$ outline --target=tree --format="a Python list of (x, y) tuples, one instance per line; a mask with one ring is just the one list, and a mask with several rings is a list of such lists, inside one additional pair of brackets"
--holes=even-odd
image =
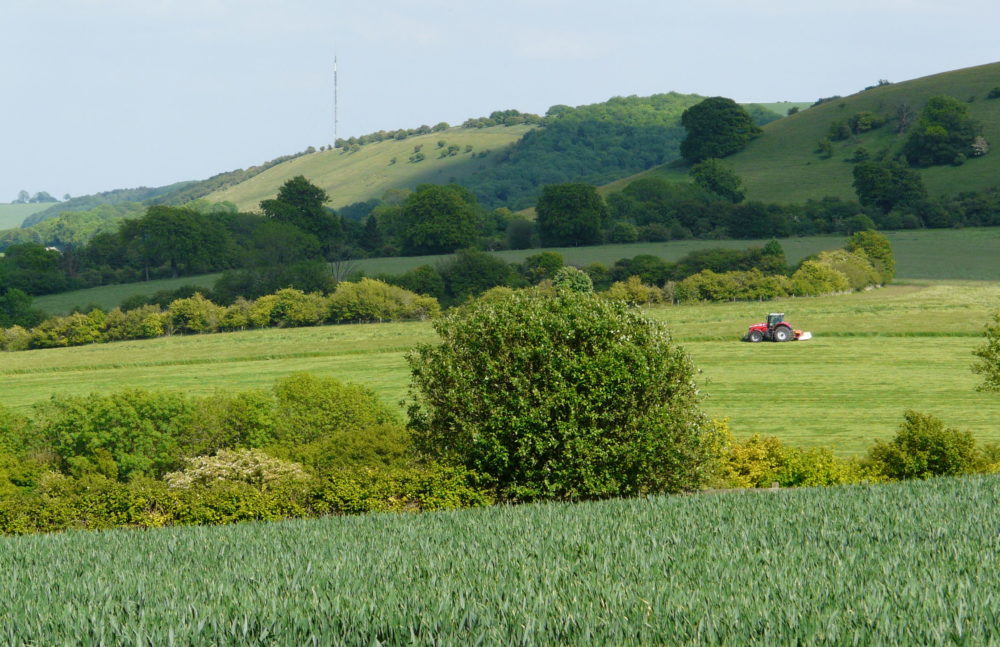
[(966, 474), (973, 471), (979, 458), (974, 439), (971, 433), (945, 427), (942, 421), (934, 416), (908, 410), (896, 436), (890, 442), (877, 441), (869, 451), (868, 460), (886, 477), (897, 480), (918, 478), (923, 479), (934, 476)]
[(536, 207), (537, 216), (536, 223), (542, 246), (570, 246), (599, 244), (601, 240), (601, 233), (607, 213), (606, 205), (594, 186), (580, 183), (545, 185)]
[(926, 197), (926, 190), (919, 174), (897, 161), (881, 162), (869, 161), (856, 164), (853, 169), (853, 185), (862, 205), (879, 207), (886, 214), (896, 206), (914, 202)]
[(31, 309), (32, 297), (23, 291), (15, 288), (11, 288), (0, 292), (0, 329), (7, 328), (17, 325), (30, 329), (45, 317), (38, 311)]
[(343, 238), (343, 224), (337, 215), (322, 205), (329, 200), (326, 192), (308, 181), (305, 177), (300, 175), (289, 180), (283, 184), (275, 199), (265, 200), (260, 203), (261, 209), (268, 218), (293, 225), (305, 232), (315, 236), (322, 246), (324, 253), (330, 253)]
[(738, 203), (743, 200), (745, 193), (742, 181), (730, 165), (717, 158), (709, 158), (694, 165), (690, 171), (691, 177), (697, 185), (733, 203)]
[(750, 141), (762, 132), (753, 122), (748, 112), (731, 99), (720, 97), (711, 97), (683, 111), (681, 123), (687, 130), (687, 136), (681, 144), (680, 150), (682, 157), (690, 163), (694, 163), (710, 158), (721, 158), (744, 149)]
[(509, 264), (497, 256), (477, 250), (465, 249), (456, 253), (455, 257), (441, 264), (439, 272), (453, 301), (460, 302), (470, 296), (476, 296), (493, 287), (510, 285), (514, 272)]
[(501, 497), (513, 501), (537, 499), (585, 499), (695, 489), (705, 481), (714, 450), (714, 434), (699, 407), (694, 368), (684, 350), (673, 344), (665, 328), (626, 306), (588, 293), (561, 289), (552, 297), (535, 290), (523, 290), (462, 306), (433, 323), (443, 343), (420, 346), (407, 356), (412, 376), (409, 412), (416, 447), (425, 455), (447, 464), (462, 465), (491, 479)]
[(920, 120), (904, 146), (903, 152), (910, 164), (923, 167), (934, 165), (956, 163), (972, 153), (972, 145), (979, 132), (979, 126), (969, 115), (968, 106), (954, 97), (942, 95), (929, 98), (921, 113)]
[(871, 230), (855, 232), (849, 240), (846, 249), (851, 252), (863, 251), (879, 275), (882, 284), (888, 284), (894, 276), (895, 266), (894, 255), (888, 238), (879, 232)]
[(477, 237), (480, 215), (475, 197), (467, 190), (456, 185), (445, 186), (425, 184), (419, 186), (403, 203), (400, 216), (402, 225), (401, 240), (404, 254), (411, 255), (449, 253), (473, 244)]
[(993, 314), (993, 321), (987, 325), (984, 332), (985, 340), (984, 344), (976, 349), (973, 353), (978, 359), (973, 366), (973, 372), (983, 376), (984, 381), (976, 390), (1000, 392), (1000, 311)]

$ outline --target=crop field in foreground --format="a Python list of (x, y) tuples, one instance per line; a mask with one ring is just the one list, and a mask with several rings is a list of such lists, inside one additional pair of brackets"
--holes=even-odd
[(374, 515), (234, 526), (75, 533), (0, 539), (0, 642), (13, 645), (95, 644), (328, 645), (787, 645), (985, 645), (1000, 642), (1000, 613), (995, 593), (1000, 585), (1000, 552), (996, 551), (1000, 478), (994, 476), (882, 485), (753, 493), (663, 497), (580, 504), (531, 505), (415, 515)]
[[(916, 230), (885, 233), (892, 243), (897, 262), (897, 280), (919, 279), (940, 280), (1000, 280), (1000, 227), (942, 230)], [(500, 251), (495, 254), (508, 262), (519, 263), (529, 256), (545, 251), (559, 252), (568, 264), (583, 266), (597, 262), (610, 266), (617, 260), (649, 253), (669, 261), (676, 261), (692, 251), (714, 248), (744, 249), (765, 244), (764, 240), (688, 240), (656, 243), (613, 244), (594, 246)], [(109, 310), (119, 305), (125, 298), (138, 294), (151, 295), (162, 290), (172, 290), (183, 285), (212, 286), (221, 274), (208, 274), (176, 279), (165, 279), (146, 282), (106, 286), (40, 297), (35, 300), (34, 305), (51, 314), (66, 314), (76, 307), (96, 306)], [(399, 274), (424, 264), (434, 265), (448, 259), (450, 255), (366, 259), (348, 262), (348, 271), (360, 271), (369, 276), (381, 274)], [(844, 246), (847, 238), (838, 236), (812, 236), (780, 240), (789, 263), (796, 263), (808, 255)]]
[[(701, 370), (706, 411), (714, 417), (728, 417), (738, 438), (753, 433), (772, 434), (801, 446), (830, 446), (843, 455), (863, 453), (875, 438), (892, 437), (907, 408), (939, 416), (948, 425), (973, 432), (981, 441), (1000, 441), (1000, 395), (975, 392), (979, 377), (970, 372), (973, 348), (981, 344), (983, 327), (1000, 303), (1000, 285), (988, 282), (902, 284), (858, 294), (756, 303), (734, 303), (655, 307), (646, 311), (650, 317), (664, 321)], [(397, 404), (406, 394), (409, 377), (404, 355), (414, 345), (436, 339), (427, 322), (330, 326), (299, 329), (273, 329), (0, 354), (0, 404), (23, 410), (53, 394), (83, 394), (131, 387), (175, 389), (196, 394), (270, 386), (275, 379), (300, 370), (369, 385), (388, 403)], [(783, 311), (796, 327), (814, 332), (809, 342), (748, 344), (737, 341), (749, 324), (762, 320), (767, 311)]]

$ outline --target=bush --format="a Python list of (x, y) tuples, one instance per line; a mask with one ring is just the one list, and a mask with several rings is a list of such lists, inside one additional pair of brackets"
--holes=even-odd
[(31, 330), (31, 348), (51, 348), (84, 345), (104, 341), (102, 330), (105, 320), (105, 314), (97, 309), (88, 314), (76, 313), (63, 317), (51, 317)]
[(15, 325), (0, 331), (0, 350), (9, 351), (15, 351), (26, 350), (30, 347), (32, 336), (31, 332), (18, 325)]
[(142, 475), (157, 477), (179, 466), (181, 451), (177, 443), (190, 421), (194, 409), (190, 401), (183, 396), (167, 392), (155, 393), (137, 389), (129, 389), (106, 395), (93, 394), (83, 397), (55, 397), (46, 403), (40, 412), (38, 423), (49, 446), (56, 454), (59, 468), (63, 473), (77, 475), (96, 473), (123, 480)]
[(803, 262), (801, 266), (791, 277), (792, 293), (797, 296), (815, 296), (848, 291), (850, 288), (850, 284), (844, 274), (829, 266), (814, 260), (808, 260)]
[(755, 435), (741, 442), (728, 441), (724, 449), (719, 473), (721, 486), (735, 488), (766, 488), (775, 483), (782, 487), (805, 487), (839, 485), (875, 479), (856, 460), (838, 459), (828, 448), (800, 449), (787, 446), (776, 437)]
[(551, 280), (556, 290), (567, 290), (575, 292), (589, 293), (594, 291), (593, 282), (588, 274), (578, 268), (571, 266), (564, 266), (557, 271)]
[(363, 278), (357, 283), (340, 283), (333, 295), (329, 296), (329, 320), (336, 322), (365, 322), (395, 320), (423, 320), (437, 316), (440, 312), (440, 306), (434, 297), (421, 296), (402, 288), (372, 279)]
[(647, 320), (623, 303), (565, 290), (549, 297), (534, 291), (519, 291), (502, 300), (471, 303), (434, 322), (443, 344), (420, 346), (407, 356), (412, 373), (410, 419), (417, 450), (436, 460), (465, 467), (489, 478), (505, 500), (580, 499), (694, 489), (707, 479), (712, 428), (699, 411), (693, 366), (685, 353), (672, 343), (663, 325)]
[(606, 298), (623, 302), (629, 305), (642, 305), (662, 302), (664, 298), (662, 290), (654, 286), (644, 285), (639, 276), (631, 276), (625, 281), (614, 282), (603, 294)]
[(923, 479), (935, 476), (968, 474), (974, 472), (979, 464), (979, 455), (971, 433), (945, 427), (942, 421), (936, 417), (908, 410), (896, 436), (890, 442), (877, 441), (868, 453), (868, 461), (874, 470), (890, 479), (899, 480), (918, 478)]
[(399, 423), (374, 425), (362, 428), (349, 428), (337, 430), (305, 444), (270, 447), (266, 450), (269, 454), (304, 465), (322, 476), (347, 469), (401, 467), (410, 466), (415, 462), (408, 431)]
[(984, 332), (985, 340), (972, 354), (978, 358), (972, 368), (973, 372), (984, 376), (984, 382), (978, 386), (976, 390), (1000, 392), (1000, 311), (994, 313), (991, 323), (987, 324)]
[(165, 314), (168, 330), (179, 333), (208, 333), (217, 332), (226, 309), (207, 300), (201, 293), (195, 293), (192, 297), (174, 300), (169, 306)]
[(873, 267), (862, 248), (855, 252), (849, 252), (845, 249), (840, 249), (820, 252), (817, 258), (817, 262), (841, 273), (846, 279), (851, 290), (859, 290), (881, 283), (881, 276)]
[(309, 476), (299, 464), (272, 457), (258, 450), (242, 449), (238, 450), (220, 450), (215, 456), (203, 456), (187, 459), (185, 468), (181, 471), (168, 473), (164, 476), (164, 480), (171, 488), (190, 488), (198, 485), (207, 486), (219, 481), (224, 481), (245, 483), (261, 490), (269, 490), (295, 483), (302, 483), (309, 480)]
[(395, 411), (383, 404), (369, 388), (360, 385), (346, 384), (333, 378), (319, 377), (304, 373), (298, 373), (277, 381), (273, 390), (276, 402), (275, 417), (275, 443), (287, 446), (307, 444), (329, 435), (346, 431), (359, 431), (399, 421)]

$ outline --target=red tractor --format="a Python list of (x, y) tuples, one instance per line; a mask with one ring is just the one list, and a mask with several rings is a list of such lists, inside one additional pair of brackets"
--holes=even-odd
[(751, 325), (742, 340), (752, 342), (758, 342), (766, 340), (777, 342), (781, 342), (797, 340), (807, 340), (811, 338), (811, 333), (799, 330), (794, 330), (790, 324), (784, 320), (784, 313), (769, 313), (767, 317), (767, 321)]

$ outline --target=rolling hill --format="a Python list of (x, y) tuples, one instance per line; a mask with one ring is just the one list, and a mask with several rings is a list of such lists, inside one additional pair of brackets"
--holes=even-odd
[[(414, 187), (422, 183), (450, 183), (471, 175), (474, 171), (493, 162), (534, 126), (496, 126), (483, 129), (454, 127), (444, 131), (364, 145), (354, 153), (339, 149), (323, 151), (301, 156), (273, 167), (243, 182), (208, 195), (207, 199), (214, 202), (231, 201), (241, 210), (255, 210), (261, 200), (273, 197), (284, 182), (298, 175), (303, 175), (326, 191), (330, 197), (329, 205), (335, 208), (381, 196), (389, 189)], [(460, 151), (452, 156), (439, 156), (448, 149), (437, 147), (440, 141), (447, 142), (446, 146), (458, 145)], [(411, 162), (410, 157), (418, 145), (425, 156), (423, 161)]]
[[(970, 115), (981, 123), (984, 137), (994, 146), (1000, 145), (1000, 99), (988, 99), (987, 95), (1000, 84), (1000, 63), (993, 63), (870, 88), (847, 97), (832, 99), (765, 126), (764, 132), (743, 151), (726, 158), (746, 184), (748, 200), (783, 203), (798, 203), (827, 196), (855, 199), (852, 183), (852, 164), (844, 162), (860, 146), (873, 154), (885, 148), (897, 153), (907, 136), (894, 133), (897, 122), (893, 116), (901, 104), (908, 104), (916, 118), (929, 97), (946, 94), (968, 103)], [(919, 170), (929, 193), (934, 196), (985, 189), (1000, 183), (1000, 153), (995, 151), (982, 157), (970, 159), (961, 166), (938, 166)], [(831, 123), (846, 119), (863, 110), (890, 116), (886, 126), (834, 143), (834, 156), (822, 160), (816, 152), (817, 143), (828, 135)], [(674, 162), (628, 179), (650, 174), (678, 181), (688, 181), (688, 166)]]
[(51, 203), (19, 204), (9, 204), (5, 203), (0, 205), (0, 230), (5, 229), (19, 227), (26, 218), (36, 213), (47, 209), (52, 206)]

